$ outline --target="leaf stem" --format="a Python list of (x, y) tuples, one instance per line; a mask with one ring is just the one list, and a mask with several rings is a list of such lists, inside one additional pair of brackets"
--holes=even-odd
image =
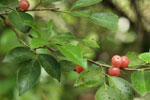
[[(11, 29), (13, 30), (16, 35), (19, 42), (28, 48), (30, 48), (29, 44), (28, 46), (24, 41), (22, 41), (18, 33), (13, 27), (13, 26), (10, 25)], [(0, 16), (4, 21), (5, 19), (5, 17), (1, 15)]]
[[(146, 67), (148, 68), (125, 68), (122, 70), (133, 71), (146, 70), (150, 70), (150, 67)], [(101, 66), (106, 67), (108, 68), (112, 66), (111, 65), (101, 64), (95, 61), (88, 59), (87, 61), (92, 63), (98, 66), (103, 67)]]
[[(21, 12), (36, 11), (49, 11), (59, 12), (68, 13), (64, 11), (57, 11), (60, 9), (58, 8), (46, 8), (44, 9), (34, 9), (23, 11), (19, 9), (16, 11)], [(6, 15), (10, 12), (6, 12), (4, 13), (0, 13), (0, 15)], [(13, 10), (15, 9), (10, 9)]]
[(110, 65), (102, 64), (99, 63), (90, 59), (87, 60), (87, 61), (92, 63), (101, 67), (101, 66), (105, 67), (109, 67), (107, 68), (112, 67)]
[[(29, 11), (56, 11), (60, 9), (58, 8), (46, 8), (44, 9), (36, 9), (26, 10), (27, 13)], [(20, 10), (18, 11), (21, 12), (26, 12), (25, 11)]]
[(22, 41), (17, 31), (11, 26), (10, 25), (11, 28), (15, 33), (19, 42), (24, 45), (28, 48), (30, 48), (29, 44), (28, 46), (24, 41)]

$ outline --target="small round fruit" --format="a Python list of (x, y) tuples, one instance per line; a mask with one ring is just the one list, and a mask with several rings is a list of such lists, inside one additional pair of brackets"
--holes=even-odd
[(10, 27), (11, 25), (9, 21), (7, 16), (5, 19), (5, 21)]
[(121, 65), (121, 61), (122, 61), (120, 56), (118, 55), (116, 55), (112, 57), (112, 63), (114, 67), (119, 67)]
[(109, 75), (112, 76), (116, 76), (116, 77), (120, 75), (120, 68), (116, 67), (110, 67), (108, 71)]
[(76, 71), (79, 75), (83, 70), (84, 72), (84, 68), (80, 67), (82, 66), (76, 65)]
[(28, 9), (30, 6), (29, 2), (26, 0), (21, 0), (19, 3), (19, 7), (23, 10), (25, 11), (28, 10)]
[(128, 58), (129, 57), (123, 56), (121, 58), (122, 62), (120, 66), (122, 68), (124, 68), (128, 66), (130, 62)]

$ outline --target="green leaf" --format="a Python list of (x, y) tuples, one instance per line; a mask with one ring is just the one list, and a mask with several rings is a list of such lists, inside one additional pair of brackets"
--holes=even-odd
[(60, 81), (61, 71), (60, 65), (54, 57), (50, 55), (45, 54), (41, 54), (41, 56), (40, 54), (38, 58), (40, 62), (40, 63), (47, 73), (51, 76), (55, 78), (59, 81)]
[(39, 38), (32, 38), (30, 45), (31, 49), (35, 49), (36, 48), (42, 47), (48, 44), (48, 42), (43, 40)]
[(60, 63), (62, 72), (69, 72), (74, 70), (75, 68), (75, 64), (72, 63), (72, 62), (65, 60), (61, 60)]
[(96, 13), (92, 14), (89, 18), (89, 20), (93, 22), (94, 23), (109, 29), (117, 30), (118, 26), (118, 16), (114, 15), (116, 14), (108, 13)]
[(92, 40), (82, 40), (81, 42), (85, 45), (86, 45), (93, 48), (99, 48), (99, 46), (96, 41)]
[(30, 31), (29, 30), (32, 28), (30, 27), (25, 25), (24, 22), (25, 21), (30, 20), (28, 21), (33, 21), (33, 17), (30, 15), (24, 12), (16, 12), (14, 11), (8, 14), (8, 19), (10, 22), (12, 26), (13, 24), (13, 27), (21, 31), (22, 32), (26, 33)]
[(26, 61), (30, 59), (32, 59), (35, 54), (31, 51), (30, 50), (30, 49), (23, 47), (18, 47), (13, 49), (6, 55), (6, 56), (3, 61), (4, 62), (11, 62), (18, 63)]
[(33, 21), (29, 20), (25, 20), (24, 22), (24, 26), (25, 25), (32, 28), (37, 34), (39, 38), (41, 33), (41, 32), (38, 28)]
[(19, 1), (17, 0), (0, 0), (0, 13), (5, 13), (6, 11), (10, 11), (12, 10), (8, 9), (8, 7), (12, 9), (17, 9), (15, 8), (19, 6), (18, 5)]
[(84, 7), (96, 4), (102, 1), (103, 0), (77, 0), (73, 5), (71, 9), (80, 8), (80, 7)]
[(141, 59), (147, 63), (150, 63), (150, 52), (145, 52), (147, 53), (143, 53), (139, 55), (140, 59)]
[(25, 92), (33, 87), (37, 82), (40, 76), (41, 70), (40, 64), (37, 62), (39, 61), (31, 60), (30, 61), (24, 62), (21, 67), (18, 73), (17, 77), (17, 81), (19, 88), (19, 95), (21, 95)]
[(0, 4), (1, 2), (1, 5), (9, 5), (13, 3), (14, 2), (18, 2), (18, 0), (1, 0)]
[(66, 45), (62, 46), (58, 46), (59, 51), (71, 61), (74, 62), (74, 63), (79, 65), (85, 68), (86, 70), (87, 68), (87, 61), (83, 59), (82, 54), (82, 49), (76, 46), (72, 45)]
[(72, 40), (76, 39), (75, 38), (72, 33), (68, 32), (67, 32), (60, 34), (52, 37), (50, 40), (51, 40), (53, 44), (58, 44), (62, 45), (67, 44)]
[(142, 95), (143, 96), (150, 92), (150, 71), (146, 71), (142, 70), (143, 71), (137, 71), (133, 73), (131, 77), (133, 85), (134, 85), (134, 87), (138, 93)]
[(90, 69), (92, 70), (84, 71), (82, 72), (76, 81), (74, 86), (88, 87), (89, 88), (100, 86), (103, 82), (104, 81), (104, 77), (103, 73), (99, 70), (95, 69)]
[(71, 12), (69, 13), (73, 16), (84, 17), (88, 17), (93, 13), (89, 10), (81, 10), (77, 11)]
[(139, 58), (139, 54), (135, 52), (129, 52), (125, 55), (129, 58), (130, 62), (128, 66), (129, 67), (133, 68), (137, 68), (141, 66), (142, 65), (144, 65), (144, 61), (143, 61)]
[(0, 3), (0, 8), (4, 8), (8, 6), (1, 4)]
[(93, 52), (93, 48), (88, 47), (86, 44), (82, 43), (82, 39), (78, 44), (79, 47), (82, 48), (83, 52), (83, 58), (92, 59), (94, 57), (95, 53)]
[(109, 76), (108, 79), (110, 87), (111, 87), (119, 94), (120, 98), (120, 100), (133, 100), (135, 94), (132, 87), (131, 86), (129, 82), (118, 77), (113, 77)]
[(120, 100), (120, 99), (118, 95), (114, 89), (106, 85), (102, 85), (104, 86), (100, 87), (96, 93), (95, 98), (95, 100)]

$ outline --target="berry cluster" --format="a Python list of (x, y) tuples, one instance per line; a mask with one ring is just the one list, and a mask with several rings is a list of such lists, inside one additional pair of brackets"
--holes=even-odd
[[(120, 73), (120, 68), (124, 68), (127, 67), (129, 65), (129, 60), (128, 57), (124, 56), (121, 57), (119, 55), (116, 55), (112, 57), (112, 64), (113, 64), (113, 66), (109, 68), (108, 73), (109, 73), (109, 75), (111, 75), (111, 76), (119, 76)], [(119, 67), (121, 67), (119, 68)]]
[[(119, 55), (114, 55), (116, 56), (113, 56), (111, 61), (112, 61), (113, 66), (109, 68), (108, 73), (110, 74), (108, 75), (115, 76), (119, 76), (120, 74), (120, 68), (125, 68), (129, 65), (129, 61), (128, 57), (124, 56), (120, 57)], [(79, 75), (82, 71), (86, 70), (84, 68), (79, 65), (76, 65), (76, 71)]]
[[(28, 10), (30, 6), (29, 2), (26, 0), (21, 0), (19, 3), (19, 7), (24, 11)], [(5, 19), (6, 25), (7, 23), (10, 27), (11, 25), (9, 21), (7, 16)]]

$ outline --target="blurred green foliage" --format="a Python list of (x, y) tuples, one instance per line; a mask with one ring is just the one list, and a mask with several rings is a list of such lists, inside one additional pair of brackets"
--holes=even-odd
[[(48, 39), (47, 34), (42, 34), (42, 32), (45, 33), (46, 29), (44, 28), (47, 27), (49, 19), (53, 19), (55, 32), (59, 33), (63, 33), (67, 31), (72, 33), (79, 38), (90, 40), (96, 40), (100, 45), (100, 49), (92, 49), (87, 48), (87, 53), (86, 57), (93, 59), (100, 60), (110, 63), (111, 56), (115, 54), (119, 54), (123, 55), (130, 51), (134, 51), (139, 52), (143, 49), (141, 45), (143, 42), (139, 40), (142, 39), (142, 35), (139, 39), (139, 34), (134, 28), (134, 24), (137, 18), (134, 11), (130, 9), (131, 7), (129, 2), (123, 2), (128, 0), (112, 0), (112, 4), (121, 9), (121, 13), (122, 12), (126, 13), (122, 15), (117, 9), (112, 9), (112, 7), (105, 1), (88, 8), (94, 12), (100, 11), (98, 12), (111, 12), (115, 13), (121, 17), (125, 17), (129, 20), (131, 24), (128, 30), (124, 32), (117, 31), (113, 31), (96, 25), (89, 21), (85, 18), (74, 17), (67, 14), (60, 14), (52, 12), (34, 12), (30, 13), (35, 17), (35, 23), (42, 31), (40, 35), (43, 40)], [(21, 65), (13, 64), (2, 63), (2, 59), (3, 59), (5, 54), (10, 50), (18, 46), (22, 46), (18, 41), (14, 33), (10, 28), (1, 18), (0, 21), (0, 100), (94, 100), (95, 89), (77, 88), (73, 87), (74, 80), (78, 77), (77, 73), (73, 71), (64, 73), (61, 80), (61, 84), (47, 75), (45, 71), (42, 71), (41, 79), (39, 83), (32, 89), (20, 97), (18, 92), (18, 88), (16, 85), (16, 77), (17, 71), (20, 66)], [(66, 10), (70, 9), (75, 0), (62, 0), (64, 1), (53, 3), (49, 3), (43, 4), (38, 8), (47, 7), (60, 7), (60, 9)], [(29, 39), (21, 33), (20, 34), (21, 38), (30, 44)], [(37, 52), (46, 54), (49, 52), (45, 49), (41, 49)], [(29, 0), (30, 3), (34, 5), (40, 1), (35, 2), (35, 0)], [(37, 36), (37, 34), (32, 30), (30, 31), (33, 36)], [(149, 100), (146, 95), (145, 100)], [(6, 2), (6, 0), (2, 0), (2, 2)], [(84, 10), (84, 8), (80, 8), (80, 10)], [(146, 30), (150, 29), (146, 26)], [(143, 15), (147, 18), (146, 14)], [(144, 25), (147, 25), (146, 21)], [(57, 1), (53, 0), (51, 1)]]

